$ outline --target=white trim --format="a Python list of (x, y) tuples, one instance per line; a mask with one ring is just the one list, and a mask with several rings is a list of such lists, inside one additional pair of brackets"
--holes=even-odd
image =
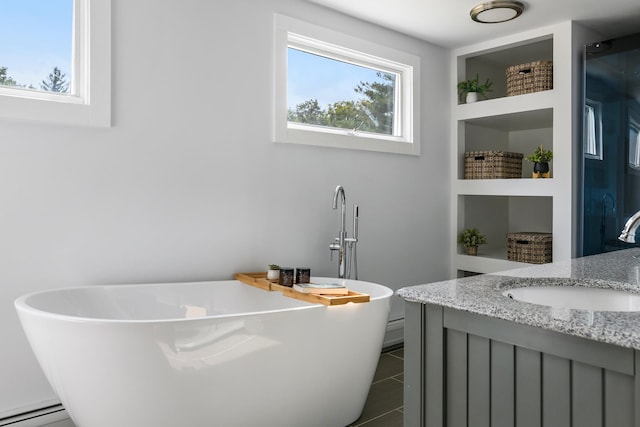
[(62, 405), (57, 405), (39, 410), (35, 410), (27, 413), (8, 418), (5, 418), (0, 421), (0, 426), (23, 427), (75, 427), (67, 412)]
[(73, 60), (71, 85), (71, 93), (75, 95), (86, 103), (91, 103), (88, 98), (90, 93), (88, 85), (89, 80), (87, 74), (90, 68), (89, 60), (90, 54), (87, 42), (90, 26), (89, 6), (85, 1), (79, 0), (75, 0), (74, 15), (73, 20), (74, 24), (73, 33)]
[[(353, 37), (283, 15), (274, 14), (274, 68), (273, 119), (273, 142), (288, 143), (416, 155), (420, 155), (420, 58), (414, 55), (364, 40)], [(290, 45), (305, 51), (312, 47), (312, 52), (327, 52), (326, 56), (350, 63), (365, 65), (401, 76), (396, 87), (396, 108), (400, 113), (396, 120), (403, 120), (394, 124), (394, 131), (399, 130), (397, 135), (386, 135), (306, 125), (287, 122), (287, 50)], [(410, 81), (407, 85), (403, 80)]]
[(63, 94), (0, 86), (0, 119), (31, 120), (61, 124), (108, 127), (111, 123), (111, 0), (74, 0), (73, 62), (70, 94)]

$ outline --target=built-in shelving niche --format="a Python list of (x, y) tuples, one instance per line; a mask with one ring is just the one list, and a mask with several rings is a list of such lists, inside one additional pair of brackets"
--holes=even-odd
[[(496, 150), (522, 153), (525, 157), (534, 151), (536, 147), (542, 145), (547, 149), (553, 150), (553, 109), (549, 108), (541, 110), (528, 111), (459, 121), (459, 130), (458, 134), (460, 159), (459, 166), (459, 178), (464, 179), (464, 152), (471, 151), (489, 151)], [(522, 178), (531, 178), (532, 164), (523, 159)]]
[(458, 61), (458, 81), (475, 78), (477, 76), (482, 84), (489, 77), (493, 83), (491, 91), (486, 94), (488, 99), (507, 97), (506, 71), (508, 67), (540, 60), (553, 60), (553, 38), (551, 34), (534, 40), (527, 40), (522, 42), (483, 51), (475, 52), (471, 55), (459, 56)]
[(477, 228), (487, 236), (488, 243), (479, 247), (478, 256), (467, 256), (462, 246), (458, 244), (458, 270), (462, 270), (487, 273), (515, 268), (529, 264), (507, 261), (507, 234), (513, 232), (541, 232), (552, 233), (553, 197), (469, 195), (459, 195), (458, 200), (458, 227), (459, 231), (465, 228)]
[[(553, 232), (553, 261), (569, 259), (574, 253), (575, 238), (572, 219), (576, 217), (574, 200), (572, 196), (574, 147), (579, 147), (581, 122), (575, 113), (579, 108), (579, 62), (577, 54), (591, 35), (589, 31), (573, 22), (565, 22), (456, 49), (452, 55), (453, 67), (452, 79), (457, 82), (478, 77), (481, 83), (489, 78), (494, 82), (486, 100), (467, 104), (459, 97), (456, 88), (452, 88), (452, 95), (456, 98), (452, 106), (452, 139), (451, 154), (452, 206), (453, 220), (451, 226), (452, 240), (463, 228), (476, 226), (487, 234), (490, 244), (481, 246), (478, 257), (465, 255), (459, 245), (453, 253), (452, 273), (460, 275), (465, 272), (490, 273), (530, 265), (506, 260), (507, 245), (506, 236), (507, 232)], [(464, 152), (490, 150), (518, 152), (526, 156), (541, 144), (553, 151), (554, 157), (551, 163), (551, 178), (531, 179), (533, 164), (524, 160), (520, 179), (464, 179)], [(532, 93), (507, 96), (507, 68), (541, 60), (553, 60), (553, 88)]]

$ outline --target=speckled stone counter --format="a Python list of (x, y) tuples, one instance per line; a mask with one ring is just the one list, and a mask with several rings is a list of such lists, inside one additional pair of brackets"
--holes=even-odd
[(568, 261), (534, 266), (492, 274), (476, 276), (403, 288), (396, 293), (407, 301), (436, 305), (505, 320), (602, 342), (640, 350), (640, 312), (621, 312), (562, 309), (522, 302), (501, 295), (504, 290), (517, 287), (551, 284), (550, 278), (564, 278), (567, 286), (587, 286), (619, 289), (640, 294), (640, 247), (625, 250), (575, 259)]

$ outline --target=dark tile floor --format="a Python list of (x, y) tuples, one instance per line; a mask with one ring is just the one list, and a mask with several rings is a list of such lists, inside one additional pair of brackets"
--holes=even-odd
[(380, 357), (376, 373), (362, 414), (360, 418), (348, 427), (403, 427), (403, 376), (404, 350), (401, 346), (400, 348), (390, 349), (383, 352)]

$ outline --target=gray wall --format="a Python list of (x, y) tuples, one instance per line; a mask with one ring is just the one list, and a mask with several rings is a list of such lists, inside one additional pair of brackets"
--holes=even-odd
[[(3, 340), (0, 368), (0, 414), (53, 396), (33, 359), (12, 306), (13, 299), (25, 293), (50, 288), (99, 284), (229, 279), (234, 272), (262, 270), (268, 262), (309, 266), (315, 275), (336, 275), (336, 264), (329, 261), (328, 245), (339, 228), (339, 214), (331, 209), (332, 194), (337, 183), (345, 186), (349, 210), (355, 201), (360, 205), (359, 278), (386, 284), (393, 288), (447, 279), (450, 261), (448, 157), (449, 125), (449, 62), (447, 50), (334, 13), (301, 0), (136, 1), (112, 0), (112, 127), (107, 130), (0, 121), (0, 193), (3, 203), (0, 212), (0, 324)], [(275, 11), (422, 56), (422, 156), (418, 157), (271, 143), (272, 43), (272, 19)], [(394, 297), (391, 319), (400, 319), (404, 314), (400, 299)]]

